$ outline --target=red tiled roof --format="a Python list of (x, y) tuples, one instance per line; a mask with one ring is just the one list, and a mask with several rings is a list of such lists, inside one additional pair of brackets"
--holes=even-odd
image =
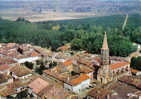
[(118, 62), (120, 63), (115, 63), (110, 65), (110, 69), (115, 69), (123, 67), (129, 65), (129, 63), (127, 62)]
[(31, 74), (33, 72), (31, 70), (26, 67), (19, 64), (16, 64), (15, 66), (10, 69), (10, 71), (14, 73), (15, 75), (20, 77), (24, 76), (28, 74)]
[(45, 88), (49, 85), (48, 82), (47, 82), (44, 80), (40, 78), (38, 78), (32, 82), (28, 85), (32, 90), (34, 93), (38, 94)]
[(131, 67), (131, 72), (134, 73), (136, 73), (140, 71), (132, 68)]
[(66, 66), (72, 65), (72, 61), (68, 60), (63, 63), (65, 67)]
[(62, 46), (56, 49), (59, 50), (65, 51), (71, 48), (70, 45), (66, 45)]
[(12, 64), (17, 62), (12, 59), (7, 58), (3, 56), (1, 56), (0, 59), (0, 65), (7, 64)]
[[(113, 92), (109, 89), (99, 88), (96, 88), (92, 89), (89, 93), (88, 91), (88, 96), (90, 96), (94, 98), (95, 99), (105, 99), (106, 96), (111, 94)], [(111, 99), (111, 98), (110, 97), (110, 99)]]
[(39, 56), (39, 54), (38, 53), (34, 51), (34, 52), (31, 53), (31, 56), (34, 57)]
[(70, 83), (74, 86), (79, 84), (84, 81), (89, 79), (89, 77), (85, 74), (80, 75), (78, 78), (77, 78), (70, 81)]
[(6, 64), (2, 65), (0, 65), (0, 71), (4, 71), (10, 68), (10, 65)]

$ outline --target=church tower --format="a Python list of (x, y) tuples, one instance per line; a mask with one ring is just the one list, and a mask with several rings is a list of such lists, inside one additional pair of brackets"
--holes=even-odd
[(109, 50), (108, 45), (106, 31), (105, 33), (103, 43), (101, 50), (101, 55), (102, 65), (109, 65)]
[(110, 66), (109, 68), (110, 64), (110, 60), (109, 57), (110, 59), (109, 54), (109, 50), (108, 45), (106, 31), (105, 33), (103, 43), (101, 50), (101, 59), (102, 63), (100, 69), (98, 70), (97, 79), (100, 83), (101, 81), (101, 84), (105, 84), (110, 81), (111, 81), (111, 78), (112, 76), (110, 72)]

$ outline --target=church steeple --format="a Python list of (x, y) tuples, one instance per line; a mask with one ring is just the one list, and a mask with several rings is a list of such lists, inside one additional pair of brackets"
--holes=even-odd
[(102, 48), (102, 49), (107, 50), (105, 49), (109, 49), (108, 46), (107, 38), (106, 31), (104, 37)]
[(101, 50), (101, 53), (102, 65), (109, 65), (109, 51), (107, 38), (106, 31), (105, 33), (103, 43)]
[(106, 31), (105, 33), (103, 43), (101, 50), (101, 60), (102, 62), (101, 67), (98, 71), (97, 79), (100, 83), (101, 81), (101, 84), (105, 84), (113, 79), (112, 78), (110, 71), (110, 64), (109, 60), (110, 62), (109, 55), (109, 51), (107, 38)]

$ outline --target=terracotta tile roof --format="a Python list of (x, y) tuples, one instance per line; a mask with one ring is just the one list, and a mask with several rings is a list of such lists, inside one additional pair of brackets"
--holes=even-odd
[(12, 59), (8, 58), (7, 58), (3, 56), (0, 56), (0, 65), (5, 64), (12, 64), (17, 62)]
[(79, 84), (84, 81), (89, 79), (89, 77), (85, 74), (80, 75), (78, 78), (77, 78), (70, 81), (70, 84), (74, 86)]
[(32, 90), (34, 93), (38, 94), (45, 88), (50, 84), (44, 80), (40, 78), (38, 78), (32, 82), (28, 85)]
[(94, 70), (89, 68), (85, 66), (80, 66), (80, 72), (85, 73), (90, 73), (94, 72)]
[(58, 84), (54, 84), (53, 87), (52, 85), (50, 89), (46, 91), (45, 97), (48, 99), (67, 99), (69, 97), (69, 99), (78, 99), (76, 98), (70, 98), (70, 96), (73, 96), (74, 94), (67, 91), (66, 92), (62, 85)]
[(135, 87), (140, 89), (141, 87), (141, 80), (133, 77), (131, 76), (124, 76), (120, 78), (119, 77), (119, 81), (129, 84)]
[(35, 57), (40, 55), (36, 52), (34, 50), (31, 54), (31, 57)]
[(17, 65), (10, 69), (10, 71), (14, 73), (16, 76), (21, 77), (32, 73), (33, 72), (29, 69), (19, 64), (17, 64)]
[(45, 70), (44, 73), (48, 75), (55, 77), (54, 78), (64, 82), (66, 82), (68, 77), (70, 74), (66, 73), (63, 73), (63, 75), (59, 69), (59, 72), (57, 68), (54, 68), (50, 70)]
[(9, 75), (6, 74), (8, 73), (2, 73), (4, 74), (0, 74), (0, 83), (7, 82), (8, 78), (9, 79), (13, 77)]
[(93, 67), (94, 63), (92, 59), (92, 61), (87, 59), (81, 58), (80, 57), (77, 61), (79, 65), (80, 64), (85, 65), (93, 69), (94, 65)]
[(91, 90), (88, 94), (88, 96), (90, 96), (94, 98), (95, 99), (106, 99), (106, 96), (111, 94), (113, 92), (109, 89), (99, 88), (95, 88)]
[(118, 62), (120, 63), (115, 63), (110, 65), (110, 69), (115, 69), (123, 67), (129, 65), (129, 63), (127, 62)]
[(0, 71), (5, 71), (9, 69), (10, 67), (10, 65), (6, 64), (2, 65), (0, 65)]
[(27, 85), (25, 84), (27, 83), (23, 83), (23, 82), (19, 80), (15, 80), (14, 82), (7, 85), (6, 89), (4, 89), (4, 90), (0, 92), (1, 95), (6, 97), (6, 96), (15, 94), (16, 92), (17, 94), (16, 89), (17, 88)]
[(139, 72), (141, 71), (131, 68), (131, 72), (137, 74), (135, 73)]
[(72, 61), (70, 60), (68, 60), (64, 62), (63, 65), (66, 66), (72, 65)]
[(66, 45), (62, 46), (56, 49), (58, 50), (65, 51), (71, 48), (71, 46), (69, 45)]

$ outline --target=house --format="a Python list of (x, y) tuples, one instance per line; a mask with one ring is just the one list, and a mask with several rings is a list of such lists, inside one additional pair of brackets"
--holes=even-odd
[(78, 93), (83, 89), (84, 89), (90, 85), (91, 79), (89, 78), (90, 77), (85, 74), (83, 74), (78, 77), (69, 81), (69, 83), (64, 83), (64, 88), (76, 93)]
[(26, 51), (24, 55), (25, 56), (19, 57), (18, 56), (15, 60), (19, 63), (32, 62), (34, 62), (42, 57), (39, 56), (41, 55), (34, 51), (31, 52), (26, 53)]
[(3, 86), (13, 82), (13, 77), (11, 75), (7, 75), (7, 73), (2, 73), (4, 74), (0, 74), (0, 85)]
[(67, 60), (63, 62), (61, 66), (61, 63), (60, 65), (50, 69), (44, 71), (44, 72), (43, 76), (48, 79), (50, 79), (56, 82), (59, 82), (63, 84), (65, 89), (66, 89), (73, 92), (78, 93), (83, 89), (84, 89), (89, 86), (91, 82), (93, 79), (93, 70), (85, 66), (80, 66), (82, 65), (78, 66), (73, 64), (71, 60)]
[(89, 93), (88, 92), (87, 99), (111, 99), (109, 98), (112, 93), (112, 91), (107, 89), (101, 88), (96, 88), (92, 89)]
[(66, 91), (63, 87), (63, 86), (58, 83), (56, 83), (51, 86), (50, 87), (45, 93), (44, 95), (45, 99), (80, 99), (77, 97), (79, 96), (74, 93)]
[(118, 63), (110, 64), (110, 69), (114, 76), (115, 75), (116, 75), (120, 77), (120, 76), (125, 75), (130, 75), (130, 63), (128, 62), (116, 62)]
[(10, 69), (10, 72), (11, 74), (14, 78), (23, 79), (27, 78), (32, 75), (32, 71), (26, 67), (22, 65), (18, 64), (15, 65), (15, 66)]
[(67, 51), (71, 49), (71, 48), (70, 44), (69, 44), (62, 46), (56, 49), (59, 51)]
[(49, 83), (44, 80), (40, 78), (37, 78), (37, 79), (33, 81), (28, 85), (29, 89), (28, 88), (28, 93), (33, 95), (35, 97), (39, 97), (43, 95), (41, 94), (43, 90), (47, 88), (49, 85)]
[(141, 75), (141, 71), (131, 68), (131, 72), (132, 74), (138, 76), (136, 75)]
[(0, 55), (0, 73), (9, 73), (10, 68), (12, 68), (14, 64), (17, 64), (15, 63), (17, 62), (12, 59), (2, 55)]
[(20, 45), (13, 43), (9, 43), (7, 44), (3, 44), (0, 50), (0, 54), (1, 54), (14, 60), (19, 63), (29, 62), (33, 62), (39, 59), (40, 57), (40, 53), (34, 49), (31, 45), (25, 44)]
[[(24, 91), (22, 90), (20, 91), (16, 89), (23, 87), (21, 88), (25, 88), (24, 87), (27, 83), (24, 82), (20, 80), (14, 80), (14, 82), (8, 83), (8, 84), (3, 86), (1, 92), (0, 90), (0, 95), (5, 98), (8, 99), (6, 97), (10, 96), (14, 98), (16, 97), (19, 92)], [(3, 99), (3, 98), (2, 97), (2, 99)]]
[(5, 65), (0, 65), (0, 71), (1, 75), (2, 73), (6, 73), (7, 72), (8, 73), (11, 66), (7, 64), (3, 64)]

